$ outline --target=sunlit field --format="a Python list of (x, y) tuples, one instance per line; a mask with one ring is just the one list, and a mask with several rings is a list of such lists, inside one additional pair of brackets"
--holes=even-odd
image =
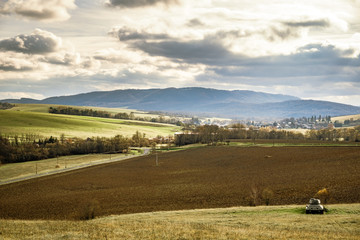
[(146, 239), (150, 240), (161, 239), (250, 239), (283, 239), (306, 240), (310, 239), (329, 240), (341, 239), (353, 240), (360, 239), (360, 204), (348, 204), (346, 205), (328, 205), (329, 212), (323, 215), (305, 215), (303, 205), (246, 207), (237, 207), (229, 208), (160, 212), (144, 213), (102, 217), (86, 221), (51, 221), (39, 220), (35, 221), (13, 220), (0, 220), (0, 238), (7, 239), (134, 239)]
[(112, 137), (119, 134), (125, 136), (132, 136), (137, 131), (145, 133), (147, 137), (155, 137), (159, 135), (167, 136), (179, 130), (179, 127), (174, 125), (137, 121), (101, 118), (81, 116), (59, 115), (38, 112), (16, 111), (0, 111), (0, 133), (10, 135), (35, 134), (44, 137), (58, 137), (62, 134), (65, 134), (65, 137), (78, 137), (83, 138), (95, 136), (106, 137)]

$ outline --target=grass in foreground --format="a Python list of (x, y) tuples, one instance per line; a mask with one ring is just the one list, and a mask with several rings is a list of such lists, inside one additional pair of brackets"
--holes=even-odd
[(323, 215), (306, 215), (303, 210), (304, 206), (237, 207), (221, 209), (211, 209), (147, 213), (103, 217), (87, 221), (33, 221), (11, 220), (0, 220), (0, 238), (5, 239), (150, 239), (272, 239), (318, 239), (322, 240), (341, 239), (360, 239), (360, 204), (351, 204), (347, 205), (329, 205), (330, 212)]

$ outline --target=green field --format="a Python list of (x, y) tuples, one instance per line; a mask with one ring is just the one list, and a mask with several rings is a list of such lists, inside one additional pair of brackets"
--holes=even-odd
[(228, 208), (145, 213), (103, 217), (87, 221), (48, 221), (0, 220), (0, 238), (5, 239), (147, 239), (151, 240), (160, 239), (289, 239), (297, 240), (302, 239), (317, 239), (321, 240), (344, 239), (350, 240), (360, 239), (360, 204), (334, 205), (328, 205), (329, 212), (323, 215), (308, 215), (304, 214), (305, 203), (304, 206), (291, 205), (287, 206), (233, 207)]
[[(53, 136), (58, 138), (61, 134), (65, 134), (65, 137), (79, 137), (83, 138), (95, 136), (106, 137), (112, 137), (119, 134), (125, 136), (131, 136), (137, 131), (145, 133), (147, 137), (155, 137), (158, 135), (166, 136), (180, 130), (180, 128), (174, 125), (154, 123), (138, 121), (100, 118), (82, 116), (60, 115), (47, 113), (47, 108), (52, 105), (22, 104), (18, 104), (15, 108), (8, 110), (4, 110), (0, 111), (0, 133), (9, 135), (36, 134), (45, 137)], [(112, 111), (116, 112), (120, 111), (120, 109), (113, 109)], [(101, 110), (108, 110), (110, 109), (101, 108)]]
[(134, 110), (132, 109), (114, 108), (95, 107), (89, 106), (67, 106), (63, 105), (47, 104), (15, 104), (15, 107), (11, 109), (8, 110), (12, 111), (16, 111), (35, 112), (39, 112), (48, 113), (49, 106), (50, 107), (56, 107), (60, 106), (65, 107), (71, 107), (79, 109), (91, 109), (99, 111), (104, 111), (112, 113), (129, 113), (133, 112), (137, 115), (141, 116), (146, 115), (151, 117), (158, 116), (156, 115), (149, 115), (145, 112)]

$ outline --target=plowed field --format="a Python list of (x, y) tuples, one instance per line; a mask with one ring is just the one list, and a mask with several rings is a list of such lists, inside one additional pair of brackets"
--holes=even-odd
[(325, 187), (330, 193), (329, 203), (360, 203), (360, 147), (206, 147), (176, 152), (159, 154), (159, 166), (155, 166), (155, 155), (146, 156), (123, 162), (102, 165), (67, 173), (25, 181), (8, 185), (0, 186), (0, 218), (11, 219), (81, 219), (90, 212), (96, 216), (153, 211), (224, 207), (245, 205), (249, 205), (250, 190), (256, 188), (260, 194), (263, 189), (268, 188), (272, 190), (274, 194), (269, 204), (283, 205), (288, 204), (306, 204), (310, 198), (319, 190)]

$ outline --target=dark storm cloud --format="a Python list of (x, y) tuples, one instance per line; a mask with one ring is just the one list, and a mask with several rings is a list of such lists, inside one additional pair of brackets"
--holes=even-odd
[(150, 6), (158, 4), (162, 4), (166, 5), (177, 4), (178, 2), (178, 0), (109, 0), (107, 3), (108, 6), (113, 7), (133, 8), (148, 6)]
[(5, 39), (0, 41), (0, 50), (4, 51), (8, 51), (24, 53), (31, 54), (44, 54), (53, 52), (57, 50), (61, 45), (61, 39), (57, 37), (53, 34), (49, 32), (44, 31), (37, 29), (32, 34), (28, 35), (21, 34), (13, 38)]

